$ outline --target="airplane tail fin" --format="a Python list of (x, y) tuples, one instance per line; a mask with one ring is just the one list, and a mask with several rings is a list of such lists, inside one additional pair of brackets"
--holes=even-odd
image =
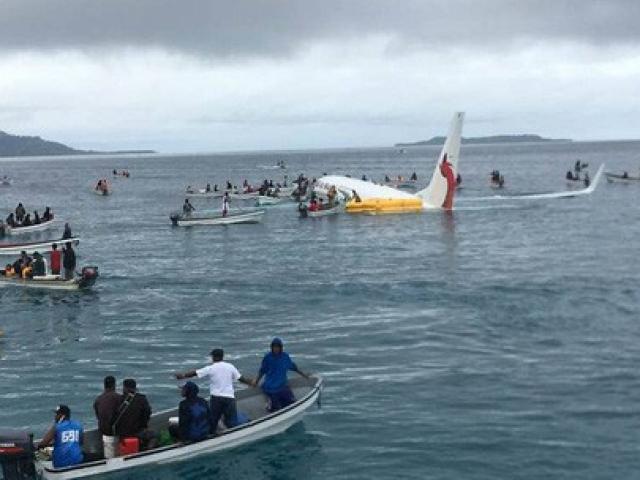
[(422, 199), (427, 208), (441, 208), (445, 202), (449, 191), (449, 184), (447, 180), (441, 172), (440, 167), (445, 157), (452, 168), (454, 177), (458, 175), (458, 165), (461, 142), (462, 127), (464, 119), (464, 112), (456, 112), (453, 117), (447, 137), (435, 168), (429, 185), (424, 189), (415, 194)]

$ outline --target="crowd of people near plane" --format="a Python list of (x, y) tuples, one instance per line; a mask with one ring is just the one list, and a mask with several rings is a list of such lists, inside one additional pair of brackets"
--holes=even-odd
[[(203, 441), (216, 435), (221, 429), (230, 428), (252, 421), (245, 412), (238, 411), (234, 384), (240, 382), (254, 388), (259, 386), (268, 400), (265, 414), (278, 411), (294, 403), (296, 399), (288, 383), (288, 372), (293, 371), (308, 379), (309, 375), (300, 370), (284, 349), (282, 339), (274, 338), (270, 345), (270, 350), (263, 357), (257, 376), (253, 379), (242, 375), (234, 365), (224, 360), (224, 351), (217, 347), (210, 352), (212, 362), (204, 367), (174, 374), (176, 380), (189, 380), (181, 386), (182, 401), (178, 405), (178, 424), (169, 423), (158, 432), (150, 428), (152, 408), (147, 396), (139, 392), (136, 380), (129, 377), (123, 381), (121, 394), (116, 391), (116, 378), (110, 375), (104, 378), (104, 391), (95, 398), (93, 405), (98, 430), (102, 437), (103, 455), (90, 454), (82, 449), (84, 429), (81, 422), (72, 418), (70, 409), (66, 404), (55, 408), (54, 423), (36, 446), (40, 449), (53, 446), (52, 458), (54, 468), (68, 467), (87, 461), (112, 458), (179, 442), (186, 443)], [(201, 379), (209, 384), (209, 401), (199, 395), (200, 389), (190, 378)]]
[(42, 215), (39, 215), (38, 211), (34, 210), (33, 214), (27, 212), (22, 203), (19, 202), (14, 212), (12, 212), (6, 217), (5, 222), (6, 225), (11, 228), (18, 228), (36, 225), (53, 220), (54, 214), (48, 206), (45, 209)]

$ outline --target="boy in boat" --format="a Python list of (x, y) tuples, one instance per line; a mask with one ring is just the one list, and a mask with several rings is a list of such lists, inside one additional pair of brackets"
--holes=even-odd
[(213, 429), (212, 434), (217, 429), (218, 423), (222, 418), (226, 427), (231, 428), (237, 424), (237, 416), (234, 386), (234, 382), (238, 381), (247, 385), (253, 385), (253, 381), (242, 376), (235, 366), (230, 363), (223, 361), (224, 357), (224, 350), (217, 348), (211, 351), (212, 364), (196, 370), (192, 370), (184, 373), (176, 373), (175, 378), (179, 380), (193, 377), (204, 378), (209, 380), (210, 398), (211, 424)]
[(53, 452), (52, 459), (54, 468), (60, 468), (72, 466), (82, 463), (84, 459), (81, 446), (82, 445), (83, 429), (82, 425), (77, 421), (70, 419), (71, 413), (69, 407), (65, 405), (59, 405), (55, 411), (55, 423), (47, 432), (41, 441), (37, 444), (38, 449), (53, 445)]
[(272, 412), (279, 410), (295, 402), (294, 394), (289, 387), (287, 373), (291, 370), (306, 378), (310, 376), (301, 371), (286, 352), (283, 351), (283, 343), (281, 339), (276, 337), (272, 340), (269, 353), (265, 354), (257, 377), (252, 385), (256, 387), (264, 376), (264, 381), (262, 385), (263, 392), (269, 397), (270, 405), (269, 410)]
[(188, 380), (182, 388), (181, 393), (184, 398), (179, 405), (179, 420), (178, 429), (179, 437), (182, 442), (195, 442), (203, 440), (208, 436), (215, 431), (210, 409), (208, 403), (202, 398), (198, 396), (199, 388), (194, 382)]
[(104, 459), (115, 458), (118, 454), (117, 448), (119, 438), (114, 435), (112, 424), (118, 412), (119, 407), (122, 401), (122, 396), (116, 392), (116, 379), (112, 376), (108, 376), (104, 378), (104, 391), (95, 400), (93, 406), (98, 423), (98, 429), (102, 435), (103, 451)]
[(15, 217), (17, 222), (20, 223), (22, 222), (26, 214), (26, 210), (23, 205), (22, 203), (19, 203), (15, 210)]

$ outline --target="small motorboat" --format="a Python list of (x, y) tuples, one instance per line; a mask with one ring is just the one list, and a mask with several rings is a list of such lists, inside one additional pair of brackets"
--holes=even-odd
[(259, 192), (257, 191), (253, 191), (255, 192), (238, 192), (232, 193), (229, 195), (231, 199), (242, 200), (252, 200), (259, 196)]
[(27, 288), (57, 290), (77, 290), (86, 289), (94, 285), (98, 276), (98, 268), (94, 266), (87, 266), (82, 268), (82, 271), (73, 278), (68, 280), (58, 275), (47, 275), (24, 279), (17, 276), (5, 276), (5, 270), (0, 270), (0, 285), (7, 285)]
[[(272, 413), (265, 409), (266, 398), (260, 389), (251, 388), (236, 392), (237, 410), (247, 417), (249, 421), (211, 436), (199, 442), (187, 443), (177, 442), (149, 450), (108, 459), (103, 458), (102, 436), (97, 429), (85, 430), (83, 436), (83, 449), (87, 457), (98, 460), (88, 461), (74, 466), (62, 468), (54, 468), (47, 454), (41, 451), (35, 452), (33, 445), (33, 436), (26, 431), (16, 430), (0, 430), (0, 464), (4, 472), (4, 480), (64, 480), (84, 478), (115, 472), (122, 473), (158, 465), (187, 461), (200, 456), (212, 454), (282, 433), (301, 420), (306, 412), (320, 401), (322, 378), (312, 377), (308, 379), (298, 378), (290, 380), (289, 384), (297, 400), (292, 405)], [(166, 431), (178, 415), (178, 408), (155, 413), (150, 419), (149, 428), (156, 432)], [(136, 474), (131, 472), (126, 475), (135, 478)]]
[[(341, 205), (337, 205), (331, 208), (325, 208), (318, 210), (313, 211), (307, 209), (306, 216), (311, 218), (315, 218), (333, 215), (338, 214), (343, 209)], [(301, 212), (301, 216), (305, 216), (302, 214)]]
[(629, 176), (627, 172), (623, 172), (622, 174), (616, 174), (608, 172), (603, 173), (609, 183), (622, 183), (629, 184), (636, 183), (640, 182), (640, 177)]
[(26, 251), (26, 253), (30, 255), (37, 251), (42, 252), (47, 251), (54, 243), (61, 246), (70, 241), (74, 246), (79, 243), (79, 237), (72, 237), (70, 238), (53, 240), (30, 242), (4, 244), (0, 244), (0, 255), (20, 255), (22, 251)]
[(264, 210), (231, 210), (225, 217), (220, 213), (215, 214), (191, 215), (186, 215), (179, 213), (170, 214), (170, 218), (174, 226), (187, 226), (210, 225), (224, 225), (237, 224), (260, 223), (265, 212)]
[(52, 227), (56, 221), (54, 218), (50, 220), (41, 222), (40, 223), (26, 226), (21, 226), (11, 227), (7, 225), (4, 225), (5, 232), (9, 235), (17, 235), (30, 233), (42, 231), (46, 230)]
[(97, 185), (92, 188), (93, 193), (99, 196), (107, 196), (112, 194), (113, 190), (111, 184), (105, 182), (99, 186)]

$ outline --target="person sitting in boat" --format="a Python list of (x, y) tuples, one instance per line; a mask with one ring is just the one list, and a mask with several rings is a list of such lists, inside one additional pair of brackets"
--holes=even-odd
[(385, 174), (385, 178), (384, 179), (385, 183), (390, 183), (391, 181), (390, 177), (389, 176)]
[(17, 222), (16, 222), (14, 217), (14, 213), (10, 213), (6, 219), (6, 224), (10, 227), (15, 227), (17, 226)]
[(195, 193), (195, 192), (192, 187), (191, 185), (188, 185), (186, 189), (186, 193), (191, 194)]
[(314, 197), (310, 202), (308, 207), (308, 211), (310, 212), (314, 212), (318, 211), (318, 203), (316, 199)]
[(32, 224), (31, 216), (30, 214), (26, 214), (26, 216), (23, 221), (21, 226), (25, 227), (27, 226), (31, 226)]
[(62, 239), (68, 239), (73, 237), (71, 229), (69, 223), (65, 223), (64, 229), (63, 232)]
[(100, 178), (97, 183), (95, 189), (98, 190), (102, 190), (102, 181)]
[(183, 215), (187, 216), (191, 215), (191, 212), (195, 211), (195, 207), (190, 203), (189, 199), (185, 199), (182, 209), (183, 213)]
[(42, 217), (42, 221), (46, 222), (52, 220), (54, 217), (52, 212), (51, 211), (50, 207), (46, 206), (45, 210)]
[(211, 191), (211, 187), (210, 183), (207, 183), (205, 189), (205, 193), (210, 193)]
[(23, 205), (22, 203), (19, 203), (15, 210), (15, 215), (16, 221), (21, 224), (26, 214), (26, 210)]
[(37, 251), (33, 254), (34, 259), (32, 263), (32, 270), (31, 274), (33, 277), (40, 276), (46, 276), (46, 264), (41, 254)]
[(116, 169), (113, 170), (113, 175), (116, 176), (114, 175), (118, 175), (118, 173)]
[(3, 276), (8, 277), (12, 277), (15, 275), (15, 271), (13, 265), (11, 264), (7, 264), (2, 272)]
[(187, 381), (180, 391), (184, 398), (179, 405), (179, 416), (178, 430), (180, 442), (197, 442), (203, 440), (216, 430), (212, 422), (211, 410), (208, 403), (198, 395), (199, 391), (199, 387), (192, 381)]
[(574, 179), (573, 173), (569, 170), (566, 174), (566, 180), (568, 180), (573, 181)]
[(579, 177), (579, 174), (581, 170), (581, 162), (579, 158), (575, 163), (574, 170), (576, 173), (577, 174), (576, 177)]
[(622, 175), (622, 178), (627, 179), (628, 179), (629, 176), (627, 171), (624, 171)]
[(217, 429), (218, 422), (222, 419), (226, 427), (231, 428), (237, 424), (237, 415), (234, 386), (234, 382), (240, 382), (250, 386), (254, 384), (253, 380), (245, 378), (233, 364), (224, 361), (224, 351), (219, 348), (215, 348), (210, 353), (212, 359), (212, 363), (200, 369), (175, 374), (175, 378), (179, 380), (196, 377), (201, 379), (205, 379), (209, 380), (210, 398), (211, 424), (214, 434)]
[(584, 179), (584, 183), (585, 187), (589, 187), (590, 185), (590, 178), (588, 172), (585, 172)]
[(40, 449), (53, 445), (53, 450), (52, 459), (54, 468), (59, 468), (68, 467), (82, 463), (85, 459), (82, 451), (83, 435), (83, 428), (81, 423), (71, 419), (71, 412), (68, 406), (64, 405), (59, 405), (55, 411), (54, 424), (47, 432), (37, 446)]
[(417, 181), (418, 179), (416, 172), (413, 172), (410, 178), (411, 181)]
[(258, 375), (253, 384), (257, 387), (263, 377), (262, 391), (269, 397), (270, 404), (268, 409), (272, 412), (282, 409), (295, 402), (294, 395), (288, 385), (288, 371), (293, 371), (306, 378), (310, 376), (301, 371), (286, 352), (284, 352), (282, 339), (275, 337), (270, 344), (270, 351), (263, 358)]
[(40, 224), (41, 222), (40, 216), (39, 215), (36, 209), (34, 212), (34, 217), (33, 224), (36, 225)]
[(137, 391), (137, 384), (134, 379), (128, 378), (123, 381), (123, 389), (122, 402), (119, 407), (113, 423), (113, 431), (115, 435), (121, 438), (137, 438), (140, 446), (140, 450), (154, 447), (154, 433), (147, 428), (152, 411), (146, 396)]
[(318, 201), (318, 211), (321, 211), (325, 209), (325, 205), (322, 198), (319, 198)]
[(352, 190), (352, 199), (357, 203), (361, 203), (362, 201), (361, 199), (355, 190)]
[(233, 186), (229, 180), (227, 180), (226, 185), (226, 189), (228, 190), (232, 190)]
[(222, 210), (222, 215), (223, 217), (227, 217), (229, 210), (230, 198), (228, 192), (225, 192), (224, 197), (223, 195)]

